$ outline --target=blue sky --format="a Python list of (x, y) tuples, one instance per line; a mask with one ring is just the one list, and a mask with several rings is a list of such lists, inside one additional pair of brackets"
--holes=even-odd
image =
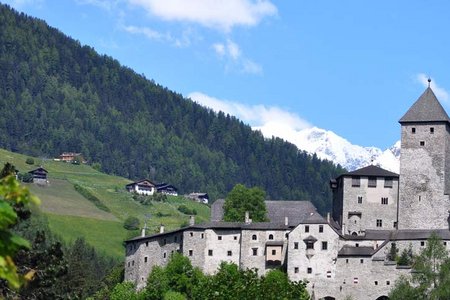
[(432, 77), (432, 87), (445, 108), (450, 111), (449, 89), (450, 41), (448, 34), (450, 27), (450, 2), (445, 0), (349, 1), (324, 0), (320, 1), (287, 0), (281, 1), (253, 0), (29, 0), (1, 1), (32, 16), (38, 17), (84, 44), (94, 47), (99, 53), (108, 55), (158, 83), (201, 103), (237, 116), (250, 125), (272, 132), (284, 132), (285, 138), (310, 125), (331, 130), (357, 145), (387, 148), (400, 138), (399, 119), (425, 89), (427, 77)]

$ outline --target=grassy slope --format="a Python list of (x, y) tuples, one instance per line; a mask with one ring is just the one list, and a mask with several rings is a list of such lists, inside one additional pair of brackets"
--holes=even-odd
[[(151, 215), (148, 225), (149, 229), (148, 233), (157, 232), (160, 224), (164, 224), (168, 230), (180, 227), (183, 222), (187, 222), (189, 217), (181, 213), (177, 209), (179, 205), (183, 204), (197, 211), (196, 222), (209, 221), (210, 208), (205, 205), (186, 200), (181, 197), (170, 197), (166, 203), (153, 202), (152, 205), (144, 206), (133, 200), (130, 194), (125, 191), (124, 185), (131, 181), (120, 177), (107, 175), (97, 171), (86, 165), (77, 165), (45, 159), (34, 159), (35, 165), (28, 165), (24, 162), (28, 156), (10, 152), (0, 149), (0, 168), (4, 163), (9, 162), (16, 166), (22, 174), (42, 165), (49, 173), (49, 185), (44, 187), (27, 184), (31, 191), (42, 200), (41, 209), (47, 216), (52, 230), (69, 242), (81, 236), (100, 251), (112, 257), (123, 258), (122, 242), (129, 234), (122, 226), (124, 219), (129, 216), (135, 216), (144, 221), (146, 215)], [(111, 211), (110, 213), (100, 210), (93, 204), (80, 195), (72, 186), (76, 183), (87, 188), (105, 204)]]

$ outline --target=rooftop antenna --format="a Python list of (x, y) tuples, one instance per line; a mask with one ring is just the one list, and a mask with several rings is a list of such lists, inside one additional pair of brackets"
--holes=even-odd
[(431, 78), (428, 78), (427, 82), (428, 80), (428, 88), (430, 88)]

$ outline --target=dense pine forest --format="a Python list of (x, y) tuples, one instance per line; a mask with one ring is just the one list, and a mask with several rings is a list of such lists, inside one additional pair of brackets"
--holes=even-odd
[(206, 191), (214, 198), (224, 197), (236, 183), (262, 187), (271, 199), (312, 200), (321, 212), (329, 210), (331, 198), (328, 183), (329, 179), (338, 175), (342, 169), (299, 150), (293, 145), (279, 138), (265, 139), (260, 132), (255, 131), (234, 117), (207, 109), (123, 66), (113, 58), (97, 54), (91, 47), (83, 45), (42, 21), (19, 13), (4, 5), (0, 5), (0, 148), (47, 158), (57, 157), (61, 152), (81, 152), (90, 163), (100, 163), (102, 171), (127, 177), (131, 179), (148, 178), (157, 182), (165, 181), (177, 186), (181, 192)]

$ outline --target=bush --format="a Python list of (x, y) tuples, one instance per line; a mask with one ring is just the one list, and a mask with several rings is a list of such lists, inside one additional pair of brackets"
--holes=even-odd
[(124, 223), (123, 227), (128, 230), (138, 230), (140, 226), (140, 222), (138, 218), (137, 217), (129, 216), (124, 222)]
[(80, 185), (76, 184), (74, 184), (74, 186), (75, 190), (79, 193), (85, 198), (90, 201), (98, 208), (104, 211), (109, 212), (110, 212), (110, 209), (99, 199), (86, 188)]
[(27, 158), (25, 162), (26, 162), (26, 164), (30, 165), (34, 165), (34, 159), (30, 157), (28, 158)]
[(18, 177), (19, 179), (20, 180), (25, 183), (29, 183), (33, 182), (33, 175), (29, 173), (19, 173)]
[(178, 211), (179, 211), (184, 214), (189, 215), (197, 215), (197, 211), (195, 209), (191, 209), (187, 207), (187, 206), (183, 204), (178, 207)]

